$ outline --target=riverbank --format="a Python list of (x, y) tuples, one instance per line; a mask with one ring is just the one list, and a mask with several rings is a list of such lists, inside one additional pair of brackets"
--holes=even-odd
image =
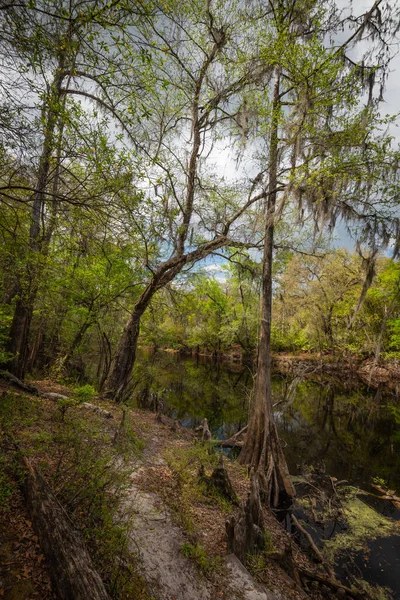
[[(352, 378), (357, 377), (365, 384), (373, 388), (386, 384), (397, 391), (397, 384), (400, 384), (400, 358), (393, 358), (381, 359), (377, 362), (371, 357), (366, 358), (356, 354), (350, 355), (312, 353), (304, 352), (295, 353), (275, 352), (272, 355), (272, 363), (275, 370), (286, 374), (299, 375), (306, 377), (317, 374), (334, 375), (338, 374), (342, 377)], [(159, 348), (158, 351), (199, 360), (206, 360), (230, 364), (233, 368), (245, 365), (251, 367), (255, 365), (255, 355), (244, 354), (239, 346), (228, 351), (220, 352), (215, 351), (182, 349)], [(156, 351), (149, 347), (141, 347), (141, 349), (151, 353)]]
[[(266, 527), (265, 550), (248, 557), (246, 568), (229, 553), (226, 543), (225, 522), (247, 498), (249, 483), (247, 471), (226, 457), (224, 464), (238, 501), (237, 505), (204, 483), (219, 463), (219, 457), (190, 430), (163, 414), (120, 407), (95, 398), (83, 404), (82, 396), (88, 389), (71, 390), (52, 381), (33, 382), (40, 392), (40, 396), (33, 396), (16, 390), (2, 382), (0, 416), (3, 457), (1, 464), (0, 493), (4, 501), (0, 513), (2, 540), (0, 551), (2, 566), (1, 587), (9, 600), (54, 599), (50, 584), (51, 560), (41, 549), (40, 531), (35, 531), (35, 524), (17, 482), (21, 471), (15, 471), (15, 452), (28, 458), (33, 467), (40, 471), (66, 512), (77, 533), (83, 538), (109, 596), (114, 600), (171, 600), (204, 600), (208, 598), (262, 600), (352, 597), (340, 587), (327, 587), (325, 569), (316, 566), (312, 549), (306, 555), (297, 542), (307, 543), (307, 538), (279, 523), (271, 511), (263, 510)], [(289, 564), (285, 558), (289, 543), (293, 557)], [(300, 579), (294, 576), (293, 565), (304, 574)], [(343, 496), (338, 510), (346, 512)], [(354, 492), (350, 498), (354, 506)]]

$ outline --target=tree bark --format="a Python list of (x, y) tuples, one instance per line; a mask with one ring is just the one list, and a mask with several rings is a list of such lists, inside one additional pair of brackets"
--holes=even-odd
[(33, 524), (39, 536), (40, 544), (48, 562), (53, 588), (61, 600), (111, 600), (99, 575), (95, 569), (85, 546), (81, 538), (70, 522), (63, 508), (53, 494), (45, 481), (25, 458), (24, 462), (28, 472), (25, 485), (25, 490), (27, 501), (32, 517)]
[(273, 506), (283, 505), (296, 495), (294, 487), (291, 482), (286, 462), (274, 422), (271, 389), (271, 332), (272, 310), (272, 277), (274, 230), (278, 160), (278, 134), (280, 111), (280, 73), (278, 68), (275, 74), (274, 90), (273, 94), (272, 127), (270, 138), (270, 153), (269, 182), (266, 217), (263, 265), (262, 292), (262, 308), (260, 334), (257, 363), (257, 371), (246, 438), (239, 459), (240, 464), (253, 466), (258, 476), (261, 490), (267, 503)]
[(129, 383), (132, 371), (136, 358), (137, 347), (140, 330), (140, 322), (143, 314), (157, 290), (159, 289), (159, 278), (153, 277), (153, 279), (146, 288), (137, 302), (120, 338), (117, 351), (111, 371), (104, 385), (104, 395), (118, 402), (124, 401), (129, 392)]
[(265, 550), (265, 527), (260, 498), (260, 492), (257, 477), (253, 474), (251, 478), (250, 489), (247, 500), (243, 502), (237, 515), (229, 518), (226, 522), (227, 546), (229, 552), (233, 552), (244, 565), (246, 563), (249, 553), (259, 553)]

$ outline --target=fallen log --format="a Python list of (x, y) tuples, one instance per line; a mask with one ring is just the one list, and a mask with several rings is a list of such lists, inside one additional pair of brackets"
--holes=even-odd
[(243, 441), (238, 439), (240, 436), (244, 435), (246, 431), (248, 426), (247, 425), (244, 427), (238, 432), (226, 440), (212, 440), (213, 445), (220, 447), (228, 447), (226, 448), (233, 447), (242, 447), (244, 442)]
[(395, 494), (397, 493), (393, 490), (386, 489), (380, 486), (375, 484), (371, 484), (372, 487), (377, 490), (382, 494), (384, 495), (380, 496), (375, 496), (382, 500), (387, 500), (391, 502), (397, 509), (400, 509), (400, 497)]
[(24, 391), (34, 395), (40, 395), (38, 388), (30, 384), (26, 384), (12, 374), (6, 371), (0, 371), (0, 377), (4, 379), (16, 387)]
[(292, 513), (291, 518), (293, 523), (300, 532), (305, 536), (309, 543), (315, 555), (319, 562), (323, 565), (329, 576), (333, 579), (335, 579), (334, 573), (331, 567), (327, 565), (321, 553), (314, 542), (310, 534), (306, 530), (306, 529), (301, 526), (296, 517)]
[(61, 400), (68, 400), (68, 396), (65, 395), (52, 392), (41, 392), (40, 395), (41, 397), (52, 400), (56, 401)]
[(82, 407), (88, 410), (90, 410), (97, 413), (106, 418), (112, 419), (113, 415), (110, 411), (103, 409), (96, 405), (90, 403), (84, 402), (82, 405)]
[(28, 459), (24, 457), (23, 462), (27, 470), (24, 489), (28, 507), (31, 513), (33, 525), (39, 537), (40, 544), (47, 561), (54, 591), (61, 600), (111, 600), (99, 575), (95, 569), (87, 550), (79, 534), (74, 528), (65, 511), (41, 475), (31, 464)]
[[(91, 403), (83, 402), (80, 406), (86, 410), (90, 410), (97, 413), (104, 417), (109, 419), (113, 419), (113, 415), (111, 412)], [(56, 402), (59, 401), (63, 401), (72, 400), (72, 398), (61, 394), (50, 392), (42, 392), (38, 391), (39, 396)]]
[(242, 441), (233, 441), (229, 439), (230, 440), (211, 440), (212, 444), (217, 447), (221, 448), (225, 448), (242, 447), (244, 442)]

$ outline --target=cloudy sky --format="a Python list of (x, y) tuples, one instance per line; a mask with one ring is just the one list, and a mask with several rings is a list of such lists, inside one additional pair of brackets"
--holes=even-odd
[[(395, 43), (392, 48), (393, 57), (391, 62), (384, 95), (384, 101), (380, 104), (381, 115), (397, 115), (400, 111), (400, 34), (398, 34), (397, 45)], [(345, 0), (338, 0), (337, 4), (343, 11), (344, 16), (350, 14), (356, 15), (363, 14), (369, 10), (373, 6), (374, 0), (354, 0), (351, 3)], [(227, 178), (233, 177), (237, 176), (238, 172), (237, 165), (233, 159), (229, 158), (229, 147), (224, 147), (222, 153), (220, 148), (217, 149), (221, 156), (226, 157), (217, 159)], [(334, 235), (335, 239), (332, 245), (336, 247), (347, 247), (351, 250), (354, 246), (354, 242), (346, 230), (345, 226), (339, 223), (335, 230)], [(206, 262), (206, 271), (221, 281), (226, 281), (226, 273), (220, 268), (224, 260), (214, 257), (210, 257)], [(394, 145), (400, 144), (400, 119), (397, 119), (397, 123), (392, 123), (389, 127), (388, 131), (394, 138)], [(338, 46), (347, 39), (350, 29), (339, 35), (337, 40)], [(361, 53), (368, 49), (367, 44), (359, 44), (357, 53)], [(398, 8), (400, 12), (400, 0), (393, 0), (394, 8), (399, 4)], [(240, 167), (244, 174), (246, 168), (245, 164)], [(248, 176), (253, 174), (246, 173)]]

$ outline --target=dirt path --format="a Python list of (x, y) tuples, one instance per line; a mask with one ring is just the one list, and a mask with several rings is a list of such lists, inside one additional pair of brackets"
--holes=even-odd
[(180, 528), (175, 525), (167, 508), (161, 505), (159, 499), (153, 494), (141, 491), (133, 482), (129, 494), (133, 503), (133, 529), (131, 535), (131, 547), (133, 552), (137, 552), (142, 566), (142, 574), (146, 581), (152, 595), (159, 600), (207, 600), (212, 598), (211, 586), (199, 573), (194, 562), (182, 555), (181, 549), (186, 539)]
[[(244, 566), (232, 555), (223, 558), (221, 573), (206, 577), (193, 560), (182, 554), (182, 548), (188, 538), (186, 534), (176, 523), (173, 514), (157, 494), (141, 489), (141, 478), (149, 470), (165, 469), (167, 464), (163, 457), (165, 448), (176, 441), (177, 434), (171, 431), (170, 423), (163, 426), (155, 423), (155, 416), (149, 413), (135, 414), (142, 422), (137, 424), (144, 432), (146, 448), (142, 465), (131, 474), (131, 484), (127, 492), (127, 513), (133, 513), (131, 540), (131, 551), (137, 554), (141, 564), (142, 573), (149, 587), (150, 593), (158, 600), (209, 600), (219, 598), (223, 600), (280, 600), (281, 596), (256, 583)], [(193, 439), (192, 432), (181, 430), (178, 434), (186, 441)], [(146, 435), (146, 429), (151, 431), (151, 435)], [(155, 426), (158, 435), (154, 435)]]

